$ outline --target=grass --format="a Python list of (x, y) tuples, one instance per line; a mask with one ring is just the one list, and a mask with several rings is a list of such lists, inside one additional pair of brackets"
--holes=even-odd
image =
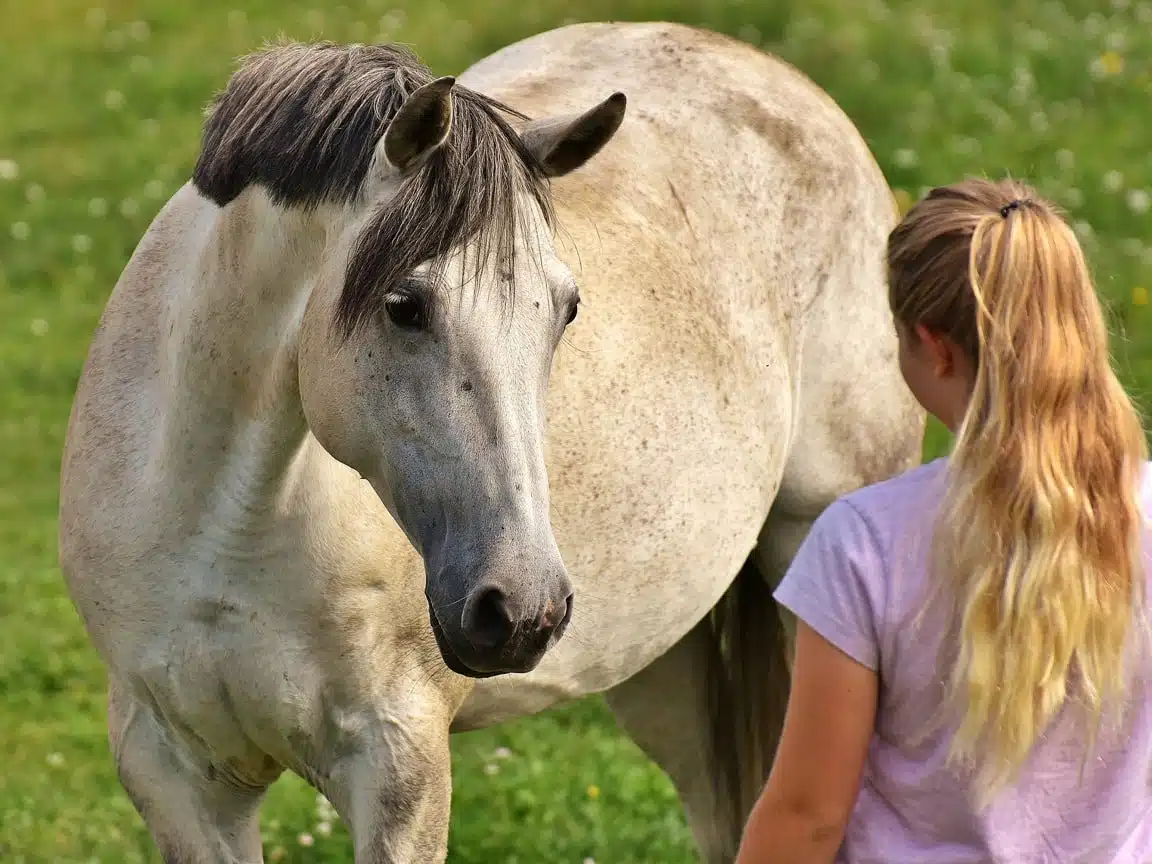
[[(827, 89), (861, 127), (901, 201), (907, 204), (926, 187), (972, 173), (1025, 176), (1067, 208), (1086, 244), (1117, 333), (1116, 355), (1123, 380), (1147, 409), (1152, 373), (1150, 323), (1152, 159), (1143, 130), (1152, 91), (1152, 4), (1133, 0), (999, 3), (995, 0), (824, 0), (761, 2), (750, 0), (536, 0), (426, 0), (405, 11), (378, 0), (334, 5), (286, 0), (251, 0), (242, 6), (215, 0), (108, 0), (101, 7), (73, 0), (0, 0), (0, 400), (0, 753), (0, 859), (7, 863), (158, 861), (141, 823), (117, 784), (105, 743), (102, 671), (63, 589), (55, 557), (56, 470), (70, 401), (91, 332), (110, 288), (157, 208), (187, 176), (196, 153), (203, 104), (228, 76), (234, 57), (277, 35), (344, 40), (399, 39), (413, 44), (437, 72), (454, 72), (498, 46), (569, 19), (670, 19), (712, 26), (781, 53)], [(549, 714), (458, 738), (450, 862), (691, 862), (691, 844), (670, 785), (615, 728), (599, 700), (591, 699)], [(269, 859), (290, 862), (351, 861), (347, 833), (310, 789), (291, 777), (274, 788), (264, 814)], [(946, 442), (934, 428), (925, 449), (936, 454)]]

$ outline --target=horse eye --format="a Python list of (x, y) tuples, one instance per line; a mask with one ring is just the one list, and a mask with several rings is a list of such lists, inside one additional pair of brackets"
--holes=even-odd
[(566, 326), (571, 324), (577, 317), (579, 304), (579, 299), (575, 299), (570, 306), (566, 324)]
[(387, 300), (384, 305), (389, 318), (397, 327), (407, 330), (421, 330), (425, 325), (425, 313), (422, 302), (415, 298), (402, 296)]

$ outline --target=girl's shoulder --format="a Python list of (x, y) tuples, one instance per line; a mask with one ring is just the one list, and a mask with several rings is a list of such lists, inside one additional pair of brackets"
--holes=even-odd
[(942, 458), (915, 467), (885, 480), (859, 488), (837, 498), (817, 517), (809, 533), (805, 546), (823, 549), (823, 554), (850, 558), (866, 569), (884, 569), (894, 547), (903, 544), (908, 536), (919, 536), (930, 530), (943, 490), (947, 460)]
[(884, 523), (892, 521), (905, 524), (911, 514), (928, 515), (940, 498), (943, 492), (948, 462), (947, 458), (941, 457), (917, 466), (885, 480), (865, 486), (844, 495), (838, 501), (847, 504), (876, 529)]

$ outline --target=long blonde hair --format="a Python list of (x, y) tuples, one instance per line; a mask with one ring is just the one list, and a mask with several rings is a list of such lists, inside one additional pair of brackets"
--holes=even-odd
[(1136, 612), (1143, 604), (1144, 584), (1140, 569), (1140, 514), (1135, 490), (1147, 447), (1139, 415), (1118, 381), (1110, 363), (1107, 326), (1080, 244), (1060, 212), (1022, 183), (973, 179), (933, 190), (909, 212), (888, 238), (889, 299), (894, 318), (910, 331), (918, 324), (953, 341), (974, 363), (976, 380), (948, 463), (948, 484), (934, 536), (936, 573), (951, 599), (955, 634), (946, 702), (960, 711), (950, 755), (973, 766), (976, 798), (983, 803), (1017, 775), (1037, 739), (1076, 688), (1095, 730), (1107, 701), (1123, 697), (1128, 673), (1126, 662)]

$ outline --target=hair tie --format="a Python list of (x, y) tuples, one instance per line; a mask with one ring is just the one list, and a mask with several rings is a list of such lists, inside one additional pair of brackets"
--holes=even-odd
[(1001, 207), (999, 212), (1000, 212), (1001, 217), (1006, 219), (1011, 211), (1019, 209), (1024, 202), (1019, 199), (1015, 199), (1008, 204)]

